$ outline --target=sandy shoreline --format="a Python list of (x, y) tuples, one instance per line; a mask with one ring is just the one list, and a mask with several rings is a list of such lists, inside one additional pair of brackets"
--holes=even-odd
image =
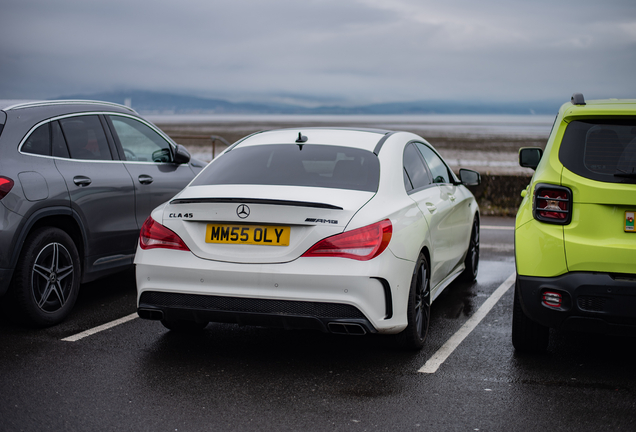
[(282, 119), (258, 119), (206, 122), (193, 122), (163, 121), (159, 118), (151, 120), (178, 143), (185, 145), (195, 157), (207, 161), (212, 160), (213, 150), (216, 155), (225, 148), (221, 139), (216, 139), (213, 146), (211, 135), (218, 136), (231, 143), (245, 136), (258, 131), (280, 128), (324, 127), (328, 126), (374, 128), (409, 131), (422, 136), (438, 150), (455, 171), (462, 167), (473, 169), (483, 174), (497, 174), (531, 176), (533, 171), (518, 166), (517, 157), (519, 147), (545, 146), (550, 128), (541, 128), (537, 134), (523, 129), (524, 125), (520, 125), (518, 132), (513, 124), (502, 130), (489, 129), (487, 124), (463, 124), (451, 125), (432, 122), (422, 123), (391, 121), (365, 121), (365, 119), (344, 117), (329, 121), (305, 121), (301, 124), (297, 118), (293, 121)]

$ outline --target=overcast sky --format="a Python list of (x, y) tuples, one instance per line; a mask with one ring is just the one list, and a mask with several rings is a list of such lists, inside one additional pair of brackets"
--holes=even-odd
[(0, 10), (0, 98), (50, 98), (64, 95), (126, 89), (153, 90), (233, 100), (283, 101), (309, 103), (364, 103), (427, 100), (516, 101), (525, 100), (568, 100), (572, 92), (583, 92), (586, 98), (636, 97), (636, 0), (363, 0), (104, 0), (2, 0)]

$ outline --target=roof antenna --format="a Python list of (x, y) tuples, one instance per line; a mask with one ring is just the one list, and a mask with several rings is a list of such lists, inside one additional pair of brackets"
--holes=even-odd
[(571, 98), (571, 103), (574, 105), (586, 105), (586, 103), (584, 97), (582, 93), (574, 93)]
[(298, 137), (295, 142), (298, 143), (299, 147), (299, 148), (302, 152), (302, 148), (303, 144), (304, 143), (308, 140), (307, 136), (302, 135), (302, 134), (300, 131), (298, 134)]

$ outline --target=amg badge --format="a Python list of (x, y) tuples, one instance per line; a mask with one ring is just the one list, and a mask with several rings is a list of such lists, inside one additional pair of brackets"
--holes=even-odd
[(310, 218), (306, 218), (305, 221), (306, 222), (320, 223), (331, 224), (338, 224), (338, 220), (322, 219)]

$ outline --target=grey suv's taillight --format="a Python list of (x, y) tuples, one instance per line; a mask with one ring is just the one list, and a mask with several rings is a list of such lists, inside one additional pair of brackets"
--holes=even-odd
[(14, 181), (11, 179), (7, 177), (0, 176), (0, 200), (4, 198), (10, 191), (14, 185)]
[(550, 184), (537, 184), (534, 191), (533, 214), (535, 219), (543, 222), (555, 224), (566, 225), (571, 222), (572, 214), (572, 192), (569, 188)]

